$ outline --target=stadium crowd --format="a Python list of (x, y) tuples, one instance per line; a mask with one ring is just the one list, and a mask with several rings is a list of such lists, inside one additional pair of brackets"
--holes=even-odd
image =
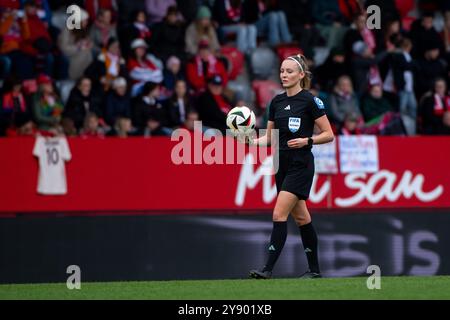
[[(0, 71), (1, 87), (0, 136), (29, 136), (37, 133), (89, 137), (165, 136), (181, 126), (193, 131), (194, 120), (202, 120), (206, 127), (225, 130), (225, 115), (234, 105), (245, 104), (253, 107), (259, 119), (259, 126), (264, 127), (269, 99), (280, 89), (277, 67), (283, 57), (300, 52), (307, 56), (313, 76), (311, 91), (325, 101), (327, 112), (337, 134), (417, 135), (435, 135), (450, 134), (450, 1), (377, 0), (195, 0), (0, 0)], [(366, 8), (373, 3), (381, 8), (381, 29), (368, 29)], [(74, 3), (82, 8), (80, 28), (68, 29), (66, 7)]]

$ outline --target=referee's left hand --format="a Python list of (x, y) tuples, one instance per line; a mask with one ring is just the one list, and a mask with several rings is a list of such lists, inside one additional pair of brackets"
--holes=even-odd
[(298, 139), (293, 139), (288, 141), (287, 144), (289, 148), (301, 148), (307, 145), (308, 143), (308, 139), (306, 138), (296, 138)]

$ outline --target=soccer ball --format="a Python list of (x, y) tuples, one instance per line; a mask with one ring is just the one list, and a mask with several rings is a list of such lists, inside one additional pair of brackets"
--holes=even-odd
[(254, 112), (245, 106), (238, 106), (229, 111), (227, 116), (226, 123), (228, 127), (234, 135), (250, 135), (255, 128), (256, 118)]

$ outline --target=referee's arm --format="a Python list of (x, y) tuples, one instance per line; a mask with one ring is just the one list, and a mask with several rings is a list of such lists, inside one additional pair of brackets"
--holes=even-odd
[(323, 115), (315, 120), (315, 124), (318, 129), (319, 129), (320, 133), (312, 138), (313, 140), (313, 144), (323, 144), (331, 142), (334, 140), (334, 134), (329, 121), (326, 115)]

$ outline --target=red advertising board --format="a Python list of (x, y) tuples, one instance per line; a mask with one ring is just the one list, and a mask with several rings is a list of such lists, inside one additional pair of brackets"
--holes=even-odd
[[(203, 159), (195, 159), (195, 152), (190, 155), (193, 162), (197, 160), (202, 164), (174, 164), (172, 157), (179, 143), (166, 138), (92, 139), (68, 138), (72, 160), (66, 163), (68, 194), (60, 196), (37, 195), (38, 161), (32, 154), (34, 139), (14, 139), (0, 139), (0, 212), (80, 212), (85, 211), (108, 212), (119, 211), (180, 210), (254, 210), (269, 209), (273, 207), (276, 195), (273, 176), (262, 175), (261, 164), (207, 164)], [(317, 175), (308, 205), (315, 208), (391, 208), (450, 207), (450, 137), (380, 137), (378, 141), (379, 161), (380, 170), (376, 173), (366, 174), (355, 173), (351, 174)], [(203, 154), (211, 152), (212, 142), (205, 142), (196, 146)]]

